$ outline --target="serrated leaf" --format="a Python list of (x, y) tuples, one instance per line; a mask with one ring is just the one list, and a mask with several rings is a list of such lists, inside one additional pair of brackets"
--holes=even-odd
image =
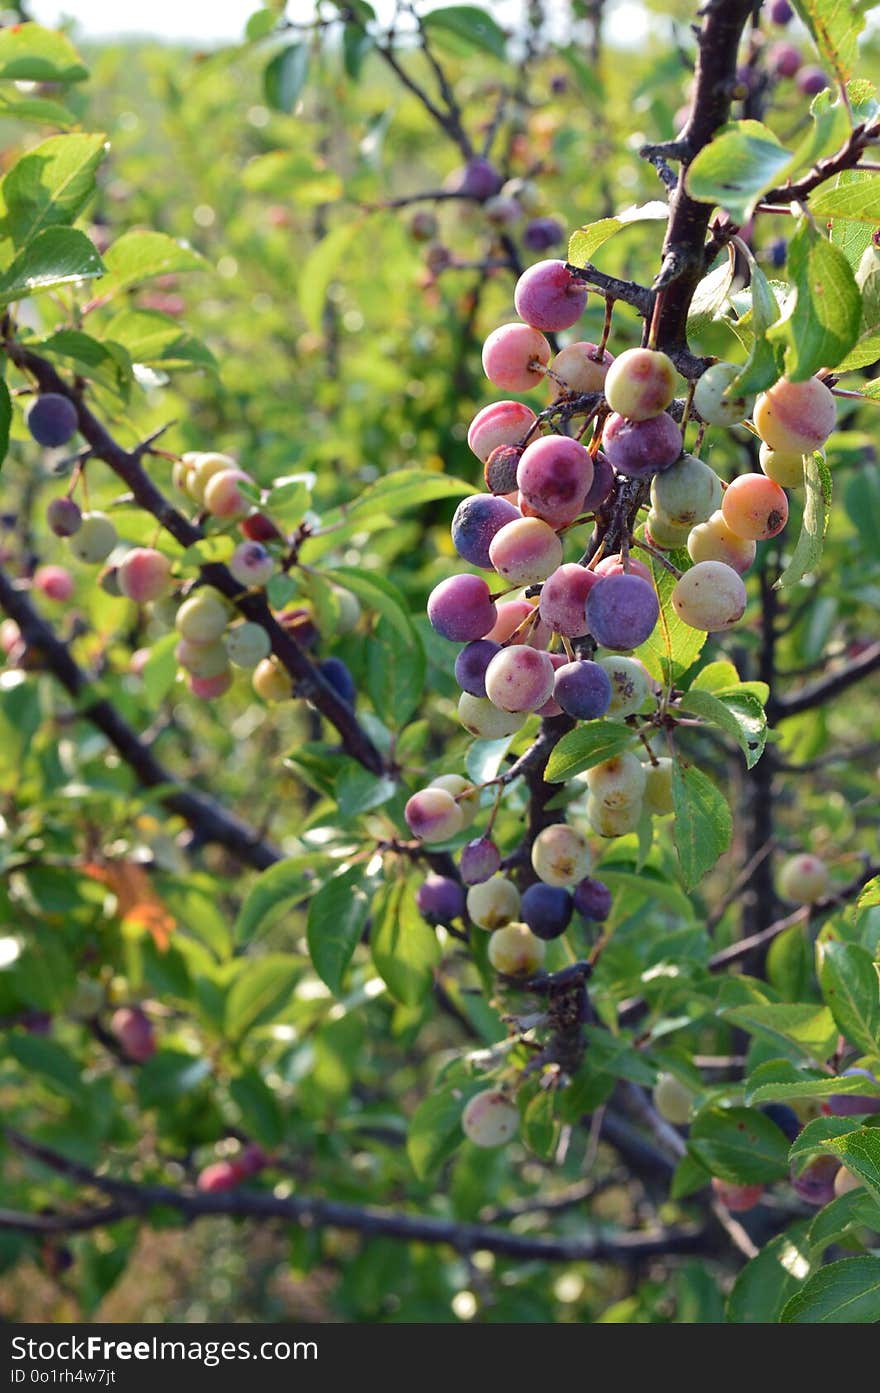
[(189, 368), (217, 370), (216, 360), (208, 347), (170, 316), (158, 311), (126, 310), (114, 317), (106, 329), (107, 338), (122, 346), (129, 358), (136, 362), (170, 371)]
[(161, 275), (185, 273), (209, 269), (204, 258), (190, 247), (163, 233), (135, 230), (123, 234), (113, 242), (104, 255), (107, 272), (99, 291), (103, 300), (132, 288), (147, 280)]
[(17, 160), (0, 183), (0, 237), (18, 250), (47, 227), (71, 225), (96, 190), (96, 172), (108, 149), (105, 134), (71, 134), (51, 137)]
[(28, 23), (9, 25), (0, 30), (0, 80), (70, 83), (79, 82), (88, 77), (88, 70), (68, 37), (63, 33), (44, 28), (35, 23)]
[(363, 932), (369, 914), (370, 898), (364, 887), (364, 866), (359, 864), (327, 881), (317, 892), (309, 905), (307, 935), (310, 957), (317, 973), (335, 995), (340, 996), (343, 976)]
[(552, 750), (545, 772), (545, 779), (549, 782), (565, 782), (575, 775), (619, 754), (633, 744), (633, 732), (626, 726), (610, 721), (597, 720), (580, 724), (576, 729), (563, 736)]
[(823, 455), (817, 451), (804, 457), (804, 479), (805, 497), (801, 530), (794, 552), (784, 571), (775, 584), (774, 589), (782, 589), (796, 585), (818, 565), (822, 555), (824, 539), (829, 521), (832, 489), (831, 474)]
[[(684, 623), (672, 607), (671, 597), (677, 578), (652, 556), (650, 563), (659, 602), (659, 616), (657, 624), (649, 638), (634, 651), (634, 656), (642, 662), (652, 677), (667, 687), (674, 686), (677, 680), (697, 659), (707, 639), (706, 633)], [(670, 561), (680, 569), (687, 569), (691, 563), (687, 552), (674, 551), (669, 554)]]
[(37, 345), (38, 351), (50, 357), (59, 357), (73, 364), (80, 375), (98, 383), (126, 398), (132, 380), (132, 365), (130, 357), (125, 348), (112, 340), (101, 341), (80, 330), (60, 329)]
[(94, 245), (86, 235), (77, 229), (64, 227), (51, 227), (37, 234), (16, 257), (0, 278), (0, 306), (59, 286), (97, 277), (103, 274), (104, 265)]
[(368, 607), (382, 615), (405, 641), (417, 643), (418, 637), (409, 615), (407, 607), (399, 591), (383, 575), (349, 567), (340, 567), (334, 570), (321, 570), (325, 580), (353, 593)]
[(791, 153), (781, 145), (774, 133), (760, 122), (751, 119), (728, 123), (700, 152), (688, 167), (685, 183), (688, 194), (697, 201), (715, 204), (727, 210), (738, 224), (744, 224), (748, 220), (764, 192), (774, 186), (791, 159)]
[(781, 1130), (765, 1114), (746, 1108), (704, 1108), (694, 1120), (689, 1133), (689, 1149), (711, 1174), (729, 1182), (739, 1184), (767, 1183), (787, 1177), (789, 1172), (788, 1142)]
[(769, 340), (784, 345), (784, 374), (793, 381), (806, 381), (821, 367), (833, 367), (846, 357), (857, 341), (861, 319), (861, 299), (852, 268), (844, 253), (814, 229), (808, 219), (802, 219), (789, 243), (787, 265), (793, 288), (783, 316), (769, 331)]
[(779, 1317), (780, 1323), (872, 1323), (880, 1321), (880, 1257), (860, 1256), (837, 1261), (821, 1268), (788, 1300)]
[(855, 943), (827, 941), (818, 947), (819, 963), (819, 981), (823, 997), (841, 1031), (850, 1043), (870, 1054), (880, 1052), (880, 984), (877, 967), (867, 949)]
[(506, 36), (494, 18), (485, 11), (475, 6), (465, 5), (455, 5), (430, 11), (423, 16), (422, 24), (427, 35), (454, 52), (483, 51), (501, 60), (506, 56)]
[(799, 1169), (812, 1157), (821, 1154), (829, 1141), (860, 1130), (862, 1125), (860, 1121), (853, 1117), (825, 1116), (813, 1119), (806, 1124), (792, 1143), (789, 1154), (789, 1161)]
[(407, 509), (444, 498), (464, 496), (479, 492), (473, 485), (446, 474), (414, 469), (403, 469), (386, 475), (363, 490), (353, 502), (344, 509), (345, 518), (356, 517), (359, 513), (380, 510), (398, 514)]
[(400, 878), (381, 886), (373, 900), (370, 942), (374, 966), (394, 998), (406, 1006), (417, 1006), (431, 989), (434, 969), (440, 958), (440, 951), (435, 935), (422, 918), (416, 906), (414, 882)]
[(783, 1102), (803, 1098), (823, 1098), (838, 1094), (853, 1094), (864, 1090), (866, 1081), (849, 1076), (832, 1076), (817, 1073), (808, 1077), (788, 1061), (773, 1061), (778, 1078), (772, 1082), (760, 1082), (762, 1075), (760, 1067), (747, 1081), (744, 1097), (749, 1106), (772, 1102)]
[(691, 688), (682, 699), (682, 707), (716, 725), (736, 740), (745, 755), (747, 768), (752, 768), (761, 757), (766, 743), (767, 721), (763, 707), (756, 697), (746, 692), (727, 692), (722, 696)]
[(416, 1176), (421, 1180), (429, 1179), (462, 1141), (461, 1116), (469, 1095), (479, 1090), (482, 1085), (475, 1085), (473, 1089), (449, 1088), (436, 1088), (423, 1098), (410, 1119), (406, 1147), (408, 1156)]
[(847, 171), (847, 175), (856, 174), (855, 178), (842, 175), (821, 185), (810, 197), (809, 207), (818, 219), (839, 218), (865, 222), (875, 226), (880, 222), (880, 178), (877, 174), (863, 171)]
[(329, 865), (332, 858), (309, 850), (290, 856), (263, 871), (252, 884), (243, 902), (234, 927), (235, 941), (240, 944), (250, 941), (270, 914), (276, 913), (284, 906), (291, 906), (305, 899), (314, 889), (316, 874)]
[(237, 1040), (259, 1025), (268, 1023), (289, 1004), (296, 984), (302, 974), (301, 961), (289, 955), (275, 953), (259, 959), (245, 961), (242, 969), (233, 983), (226, 1000), (224, 1023), (226, 1037)]
[(775, 1003), (755, 1004), (724, 1008), (719, 1013), (726, 1021), (749, 1032), (768, 1039), (775, 1044), (783, 1046), (787, 1054), (793, 1053), (798, 1057), (809, 1057), (820, 1063), (828, 1058), (836, 1046), (838, 1032), (830, 1012), (826, 1007), (808, 1003), (779, 1004)]
[(866, 5), (860, 0), (792, 0), (793, 7), (809, 31), (825, 64), (830, 66), (839, 82), (846, 82), (851, 75), (858, 52), (858, 41), (864, 27)]
[(675, 820), (673, 830), (675, 845), (685, 887), (692, 890), (729, 846), (732, 833), (732, 816), (726, 800), (708, 776), (693, 766), (684, 766), (677, 759), (673, 765), (672, 783)]
[(839, 1157), (848, 1170), (861, 1178), (876, 1203), (880, 1204), (880, 1127), (864, 1127), (846, 1135), (828, 1141), (823, 1149)]
[(604, 218), (583, 227), (574, 232), (569, 240), (568, 263), (582, 269), (591, 261), (597, 250), (624, 228), (632, 223), (645, 220), (668, 220), (669, 212), (668, 203), (656, 200), (643, 205), (634, 205), (611, 217)]
[(811, 1267), (809, 1248), (806, 1238), (807, 1223), (799, 1223), (770, 1240), (760, 1252), (746, 1264), (736, 1278), (727, 1302), (726, 1313), (727, 1320), (732, 1323), (765, 1323), (776, 1320), (786, 1301), (799, 1290)]
[(390, 729), (398, 729), (402, 727), (419, 704), (425, 685), (427, 662), (418, 632), (414, 629), (405, 639), (386, 618), (380, 618), (367, 645), (366, 660), (366, 681), (368, 694), (377, 713)]

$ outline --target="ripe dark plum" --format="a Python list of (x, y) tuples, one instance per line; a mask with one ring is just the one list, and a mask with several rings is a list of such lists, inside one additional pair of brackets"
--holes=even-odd
[(42, 393), (33, 402), (27, 412), (26, 425), (33, 439), (39, 444), (48, 448), (55, 448), (65, 445), (77, 431), (78, 417), (75, 405), (66, 397), (56, 393)]
[(563, 241), (565, 236), (565, 231), (561, 222), (554, 217), (546, 216), (532, 219), (527, 223), (523, 233), (523, 242), (528, 250), (538, 252), (547, 250)]
[(790, 1142), (794, 1141), (801, 1132), (803, 1124), (793, 1109), (786, 1105), (778, 1103), (773, 1103), (762, 1106), (760, 1110), (779, 1128)]
[(605, 501), (614, 485), (614, 471), (611, 464), (603, 452), (598, 451), (593, 459), (593, 480), (583, 501), (582, 508), (585, 513), (595, 511)]
[(558, 526), (566, 526), (580, 514), (584, 498), (592, 483), (593, 467), (591, 458), (584, 446), (569, 437), (551, 435), (540, 438), (525, 448), (517, 468), (517, 483), (523, 503), (527, 505), (530, 512)]
[(605, 423), (602, 440), (603, 449), (611, 465), (620, 472), (634, 478), (647, 478), (675, 463), (682, 451), (683, 440), (680, 428), (667, 412), (637, 422), (613, 412)]
[(547, 941), (557, 938), (567, 929), (572, 917), (572, 897), (566, 888), (537, 883), (528, 887), (522, 895), (520, 910), (521, 919), (538, 938)]
[(653, 631), (659, 616), (659, 603), (655, 589), (641, 577), (628, 573), (601, 578), (587, 595), (586, 616), (589, 631), (600, 645), (613, 650), (626, 651), (638, 647)]
[(486, 157), (474, 157), (464, 166), (454, 171), (446, 180), (446, 187), (451, 191), (483, 202), (499, 193), (504, 181), (503, 177)]
[(446, 924), (451, 920), (461, 917), (465, 908), (465, 894), (461, 885), (452, 878), (430, 873), (418, 889), (416, 897), (417, 907), (424, 918), (431, 924)]
[(355, 703), (357, 691), (354, 679), (347, 665), (340, 658), (331, 656), (318, 664), (319, 670), (324, 678), (342, 700), (353, 706)]
[(82, 523), (82, 512), (73, 498), (62, 496), (51, 500), (47, 507), (46, 514), (47, 524), (55, 536), (66, 537), (74, 535), (79, 529)]
[(500, 645), (488, 639), (480, 639), (467, 644), (455, 658), (455, 678), (462, 690), (478, 697), (486, 697), (485, 675), (486, 670), (493, 657), (502, 650)]
[(458, 506), (453, 517), (451, 527), (452, 540), (458, 554), (467, 562), (485, 569), (492, 569), (489, 557), (489, 543), (501, 527), (521, 516), (519, 509), (505, 499), (491, 495), (477, 494), (465, 498)]
[(500, 870), (501, 858), (498, 849), (489, 837), (480, 837), (469, 842), (462, 848), (459, 865), (462, 879), (465, 884), (471, 886), (487, 881)]
[(791, 1172), (791, 1184), (796, 1194), (806, 1203), (817, 1207), (821, 1207), (831, 1202), (835, 1195), (834, 1183), (841, 1164), (835, 1156), (821, 1155), (810, 1161), (800, 1173)]
[(611, 702), (612, 690), (610, 678), (604, 668), (589, 660), (577, 660), (557, 669), (554, 687), (554, 697), (564, 712), (578, 720), (592, 720), (605, 715)]
[(435, 587), (428, 599), (427, 613), (433, 628), (444, 637), (452, 641), (465, 642), (485, 637), (495, 624), (497, 613), (487, 583), (480, 577), (464, 574), (449, 578)]
[(582, 636), (587, 632), (586, 609), (587, 596), (599, 579), (594, 573), (576, 563), (566, 563), (556, 569), (544, 583), (539, 604), (541, 618), (553, 631), (573, 638)]
[(573, 893), (573, 902), (575, 910), (585, 919), (600, 922), (606, 921), (612, 906), (612, 898), (611, 891), (605, 883), (597, 879), (586, 877), (577, 884)]
[[(837, 1094), (829, 1096), (826, 1106), (829, 1113), (839, 1116), (852, 1116), (880, 1112), (880, 1092), (872, 1093), (869, 1087), (863, 1094)], [(869, 1084), (880, 1089), (880, 1083), (870, 1071), (862, 1068), (850, 1068), (843, 1071), (843, 1076), (849, 1077), (858, 1076), (864, 1077)]]

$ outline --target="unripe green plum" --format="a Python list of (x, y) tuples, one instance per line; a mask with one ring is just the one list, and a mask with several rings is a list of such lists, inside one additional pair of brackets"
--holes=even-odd
[(729, 526), (722, 511), (718, 508), (705, 523), (699, 524), (690, 531), (687, 542), (688, 552), (693, 562), (717, 561), (729, 566), (740, 574), (745, 573), (753, 563), (756, 555), (756, 544), (754, 540), (740, 537)]
[(216, 677), (227, 671), (229, 663), (228, 654), (222, 643), (215, 641), (203, 643), (197, 643), (183, 637), (176, 646), (175, 655), (181, 666), (191, 675), (203, 678)]
[(174, 488), (183, 493), (190, 495), (190, 483), (194, 463), (198, 456), (196, 452), (187, 452), (179, 459), (174, 462), (172, 469), (172, 483)]
[(649, 544), (661, 550), (672, 550), (686, 546), (690, 530), (687, 526), (683, 527), (674, 524), (663, 514), (651, 508), (648, 513), (645, 524), (645, 539)]
[(279, 702), (291, 699), (293, 695), (291, 677), (280, 662), (273, 656), (261, 660), (254, 669), (252, 680), (253, 689), (260, 698), (268, 702)]
[(604, 838), (614, 838), (637, 831), (642, 813), (642, 801), (637, 800), (622, 807), (612, 808), (607, 806), (591, 792), (586, 801), (586, 815), (592, 829), (596, 834)]
[(799, 453), (785, 453), (772, 450), (763, 442), (759, 451), (759, 462), (763, 473), (774, 482), (784, 488), (796, 488), (802, 486), (804, 481), (804, 456)]
[(504, 1093), (494, 1089), (487, 1089), (471, 1098), (463, 1110), (461, 1124), (465, 1137), (474, 1144), (483, 1148), (493, 1148), (505, 1145), (517, 1135), (519, 1124), (519, 1114), (517, 1108)]
[(497, 972), (510, 977), (531, 976), (542, 967), (546, 954), (546, 944), (534, 935), (524, 923), (510, 923), (494, 932), (488, 945), (488, 958), (491, 965)]
[(183, 462), (189, 467), (185, 485), (186, 490), (197, 503), (201, 504), (205, 503), (205, 495), (208, 484), (215, 476), (223, 472), (237, 470), (237, 462), (228, 455), (214, 452), (195, 452), (183, 456)]
[(636, 756), (627, 750), (588, 769), (584, 775), (591, 794), (608, 809), (626, 808), (634, 802), (641, 802), (645, 792), (647, 777), (646, 768)]
[(225, 638), (225, 648), (230, 661), (239, 667), (248, 669), (255, 668), (257, 664), (268, 657), (271, 651), (271, 643), (268, 635), (261, 625), (246, 621), (230, 629)]
[(800, 905), (809, 905), (825, 898), (829, 892), (829, 876), (827, 864), (819, 857), (806, 853), (802, 853), (789, 858), (780, 869), (777, 883), (780, 896), (789, 902)]
[(491, 932), (514, 920), (519, 912), (520, 904), (520, 896), (516, 886), (505, 875), (497, 874), (486, 880), (471, 886), (467, 894), (467, 908), (470, 918), (477, 927)]
[(737, 365), (725, 362), (718, 362), (707, 369), (696, 383), (693, 399), (693, 406), (700, 417), (710, 425), (723, 426), (732, 426), (746, 419), (751, 413), (755, 398), (741, 392), (729, 393), (729, 388), (742, 371)]
[(592, 867), (592, 855), (585, 837), (576, 829), (565, 823), (555, 823), (541, 830), (533, 842), (531, 852), (531, 863), (536, 874), (545, 884), (558, 887), (573, 886), (586, 877)]
[(69, 544), (72, 554), (81, 562), (96, 565), (106, 560), (117, 544), (118, 538), (114, 525), (106, 515), (100, 512), (88, 512), (83, 514), (80, 528), (70, 539)]
[(648, 763), (645, 767), (646, 779), (644, 795), (644, 805), (652, 814), (665, 815), (673, 811), (672, 777), (673, 771), (673, 760), (667, 757), (659, 757), (656, 763)]
[[(652, 508), (674, 527), (689, 529), (696, 524), (704, 521), (721, 505), (722, 493), (720, 478), (711, 467), (693, 455), (685, 454), (668, 469), (654, 476), (651, 482), (650, 497)], [(651, 527), (652, 535), (656, 537), (656, 531)]]
[(458, 707), (459, 718), (465, 729), (480, 739), (499, 739), (516, 733), (525, 723), (526, 713), (502, 711), (486, 698), (477, 697), (464, 691), (459, 698)]
[(674, 365), (667, 354), (646, 348), (632, 348), (619, 355), (610, 366), (605, 379), (605, 396), (611, 410), (630, 420), (642, 421), (661, 414), (673, 400), (677, 376)]
[(208, 587), (202, 587), (183, 603), (177, 612), (175, 626), (182, 638), (191, 640), (195, 643), (210, 643), (220, 638), (228, 623), (229, 611), (221, 593)]
[(806, 381), (794, 383), (782, 378), (769, 390), (758, 397), (753, 416), (754, 424), (761, 438), (772, 450), (784, 453), (807, 453), (821, 448), (834, 428), (836, 420), (836, 402), (830, 390), (817, 376)]
[(446, 774), (431, 780), (429, 787), (443, 789), (455, 799), (464, 819), (464, 826), (470, 826), (479, 811), (480, 803), (480, 794), (478, 789), (465, 777), (455, 774)]
[(704, 561), (696, 564), (681, 576), (672, 591), (671, 600), (675, 612), (682, 621), (692, 627), (707, 632), (719, 632), (731, 627), (739, 621), (745, 611), (747, 599), (745, 587), (739, 574), (729, 566), (717, 561)]
[(405, 805), (404, 815), (410, 830), (415, 837), (429, 844), (441, 843), (457, 835), (465, 825), (464, 813), (450, 793), (444, 788), (428, 787), (412, 795)]
[(643, 664), (637, 659), (620, 656), (598, 658), (599, 663), (606, 671), (611, 681), (612, 695), (608, 713), (609, 717), (624, 718), (641, 710), (651, 693), (651, 678)]
[(653, 1101), (655, 1109), (666, 1121), (678, 1126), (687, 1125), (694, 1095), (674, 1074), (664, 1072), (659, 1075), (653, 1090)]

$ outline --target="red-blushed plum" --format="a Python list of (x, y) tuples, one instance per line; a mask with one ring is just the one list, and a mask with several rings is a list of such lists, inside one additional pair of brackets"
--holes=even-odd
[(603, 391), (607, 372), (615, 358), (606, 350), (600, 353), (597, 345), (587, 341), (580, 341), (566, 346), (552, 359), (549, 366), (554, 376), (547, 378), (553, 399), (565, 393), (574, 394), (599, 393)]
[(228, 667), (224, 671), (212, 676), (196, 676), (191, 673), (188, 677), (188, 686), (192, 695), (202, 699), (213, 700), (225, 694), (231, 688), (233, 677)]
[(612, 905), (612, 895), (608, 886), (599, 879), (585, 877), (573, 888), (573, 907), (581, 917), (589, 921), (604, 922), (609, 916)]
[(33, 577), (33, 587), (51, 600), (58, 602), (67, 602), (72, 596), (74, 589), (74, 580), (70, 573), (63, 567), (56, 565), (50, 564), (38, 567)]
[(465, 908), (465, 893), (461, 885), (452, 878), (431, 873), (427, 876), (418, 889), (416, 896), (416, 904), (423, 917), (431, 924), (448, 924), (450, 921), (461, 917)]
[(501, 527), (521, 517), (520, 510), (503, 498), (483, 494), (469, 495), (458, 506), (453, 517), (451, 527), (452, 540), (458, 554), (468, 563), (490, 570), (489, 544)]
[(215, 517), (241, 519), (247, 515), (251, 507), (250, 501), (241, 490), (242, 484), (253, 484), (253, 481), (247, 473), (238, 469), (223, 468), (211, 476), (204, 490), (204, 506), (206, 511)]
[(724, 493), (721, 510), (727, 524), (736, 535), (753, 540), (767, 540), (779, 534), (787, 522), (789, 510), (787, 496), (781, 487), (763, 473), (750, 473), (739, 476), (730, 483)]
[(476, 1146), (488, 1149), (505, 1145), (517, 1135), (519, 1128), (519, 1115), (517, 1107), (503, 1092), (493, 1089), (487, 1089), (470, 1098), (463, 1111), (461, 1121), (462, 1130), (466, 1138)]
[(206, 1193), (221, 1193), (236, 1188), (245, 1177), (245, 1173), (235, 1161), (229, 1160), (221, 1160), (207, 1166), (199, 1173), (196, 1184), (199, 1191)]
[(541, 830), (533, 842), (531, 852), (532, 867), (539, 879), (549, 886), (571, 887), (587, 875), (592, 865), (592, 855), (587, 841), (581, 832), (565, 823), (555, 823)]
[(791, 903), (802, 905), (814, 903), (828, 896), (830, 887), (828, 867), (820, 857), (807, 853), (801, 853), (788, 858), (779, 871), (777, 886), (780, 896)]
[(549, 332), (558, 332), (572, 327), (583, 314), (587, 300), (587, 289), (583, 281), (569, 270), (564, 262), (557, 260), (545, 260), (536, 263), (525, 270), (518, 280), (514, 292), (514, 303), (517, 314), (532, 328)]
[(472, 840), (463, 847), (460, 854), (459, 867), (462, 880), (465, 885), (473, 886), (487, 881), (499, 871), (501, 862), (500, 852), (491, 838), (484, 836)]
[(445, 789), (456, 801), (463, 814), (465, 827), (469, 826), (474, 820), (479, 810), (480, 804), (480, 793), (479, 788), (472, 784), (470, 780), (459, 774), (450, 773), (442, 775), (431, 780), (429, 787)]
[(467, 574), (450, 577), (437, 585), (429, 596), (427, 607), (428, 618), (435, 631), (451, 641), (466, 642), (486, 637), (495, 623), (498, 614), (487, 584), (483, 578)]
[(465, 825), (464, 813), (450, 793), (442, 788), (428, 787), (412, 795), (405, 804), (404, 815), (409, 829), (416, 838), (427, 843), (440, 843), (454, 837)]
[(593, 479), (593, 464), (588, 451), (578, 442), (565, 436), (551, 435), (540, 438), (526, 447), (518, 464), (516, 480), (522, 498), (533, 514), (560, 525), (566, 525), (579, 515)]
[(719, 632), (731, 627), (739, 621), (745, 611), (747, 600), (746, 590), (740, 574), (722, 562), (704, 561), (696, 564), (682, 575), (672, 590), (671, 601), (675, 612), (682, 621), (692, 627), (707, 632)]
[(629, 477), (647, 478), (675, 463), (682, 451), (683, 438), (680, 428), (668, 413), (664, 412), (642, 421), (634, 421), (619, 414), (610, 414), (603, 429), (602, 448), (612, 466)]
[(754, 424), (761, 438), (772, 450), (784, 453), (807, 453), (821, 448), (834, 428), (836, 421), (836, 402), (830, 390), (819, 378), (814, 377), (802, 382), (792, 382), (783, 378), (757, 399), (753, 416)]
[(551, 354), (550, 344), (540, 331), (526, 324), (511, 323), (500, 326), (490, 334), (483, 345), (482, 356), (483, 369), (488, 379), (503, 390), (523, 392), (539, 385), (544, 375), (542, 368), (548, 364)]
[(606, 671), (597, 663), (587, 660), (576, 660), (559, 668), (555, 676), (554, 697), (564, 712), (578, 720), (593, 720), (607, 714), (611, 699), (611, 681)]
[(718, 1201), (731, 1213), (739, 1213), (746, 1212), (752, 1209), (759, 1203), (763, 1196), (765, 1187), (761, 1184), (743, 1185), (725, 1181), (713, 1176), (712, 1183), (712, 1189)]
[(604, 557), (593, 566), (593, 572), (596, 577), (602, 577), (627, 573), (637, 575), (653, 585), (653, 576), (649, 566), (637, 558), (630, 555), (625, 559), (618, 553)]
[(536, 937), (524, 923), (510, 923), (496, 930), (490, 939), (487, 956), (492, 967), (498, 972), (506, 976), (515, 977), (531, 976), (543, 966), (546, 950), (544, 942)]
[[(489, 552), (492, 565), (501, 576), (513, 585), (530, 585), (544, 580), (561, 564), (563, 557), (563, 546), (554, 529), (540, 518), (521, 518), (504, 525), (491, 540)], [(479, 637), (484, 635), (471, 634), (467, 637)]]
[(171, 560), (155, 548), (137, 547), (126, 553), (117, 567), (117, 580), (122, 595), (138, 604), (142, 604), (159, 599), (168, 593), (171, 587)]
[(567, 889), (538, 882), (528, 887), (522, 895), (520, 911), (521, 919), (535, 936), (547, 942), (559, 937), (566, 931), (571, 920), (573, 908), (571, 895)]
[(152, 1022), (140, 1007), (120, 1007), (114, 1012), (110, 1022), (110, 1030), (125, 1057), (133, 1062), (142, 1063), (152, 1057), (156, 1050), (156, 1040)]
[(496, 874), (484, 881), (473, 884), (467, 892), (466, 902), (468, 914), (476, 926), (487, 931), (491, 932), (514, 920), (519, 912), (520, 896), (515, 884), (505, 876)]
[(630, 573), (603, 577), (589, 591), (586, 604), (587, 628), (600, 646), (617, 650), (629, 650), (638, 647), (653, 631), (659, 616), (659, 603), (655, 589), (642, 577)]
[[(551, 629), (539, 616), (539, 607), (526, 599), (516, 599), (498, 604), (496, 621), (487, 638), (499, 644), (509, 641), (517, 643), (525, 642), (534, 647), (545, 647), (551, 636)], [(535, 621), (530, 624), (525, 623), (531, 619)]]
[(486, 671), (486, 696), (495, 705), (505, 712), (522, 712), (533, 711), (544, 705), (553, 693), (555, 672), (550, 657), (546, 652), (522, 644), (504, 648), (492, 658)]
[(501, 446), (517, 445), (522, 441), (536, 421), (536, 414), (529, 406), (515, 401), (502, 400), (492, 403), (481, 409), (473, 419), (468, 430), (467, 440), (470, 448), (484, 464), (495, 449)]
[(539, 604), (540, 617), (550, 629), (567, 637), (579, 637), (587, 633), (586, 602), (589, 592), (599, 581), (595, 573), (576, 563), (565, 563), (557, 568), (547, 579), (542, 588)]
[(609, 408), (632, 421), (644, 421), (663, 413), (673, 400), (677, 376), (674, 364), (665, 353), (647, 348), (632, 348), (623, 352), (615, 359), (606, 376), (604, 389)]
[(462, 690), (477, 697), (486, 697), (486, 669), (493, 658), (502, 651), (500, 645), (488, 639), (474, 640), (465, 646), (455, 658), (455, 677)]
[(792, 1166), (791, 1175), (791, 1185), (798, 1197), (811, 1206), (822, 1207), (835, 1198), (835, 1180), (841, 1164), (837, 1158), (829, 1155), (820, 1155), (809, 1161), (799, 1173)]
[(729, 566), (740, 574), (744, 574), (753, 563), (756, 555), (756, 544), (754, 540), (740, 537), (729, 526), (720, 508), (714, 512), (705, 523), (697, 524), (688, 535), (687, 550), (693, 562), (717, 561)]

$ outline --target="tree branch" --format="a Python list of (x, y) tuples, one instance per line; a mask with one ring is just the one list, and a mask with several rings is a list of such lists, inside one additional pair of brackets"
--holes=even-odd
[(853, 685), (880, 668), (880, 640), (871, 645), (858, 657), (836, 671), (808, 685), (791, 695), (776, 700), (775, 707), (776, 720), (783, 719), (826, 704)]

